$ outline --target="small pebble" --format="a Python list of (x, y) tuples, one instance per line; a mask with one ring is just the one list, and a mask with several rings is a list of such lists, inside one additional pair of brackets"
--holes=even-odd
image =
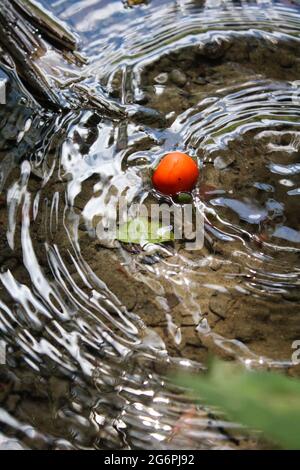
[(168, 79), (168, 74), (166, 73), (161, 73), (154, 78), (155, 82), (159, 84), (163, 84), (167, 83)]
[(204, 85), (208, 82), (207, 81), (204, 77), (199, 76), (201, 77), (197, 77), (195, 81), (195, 82), (200, 85)]
[(222, 170), (226, 168), (230, 165), (235, 161), (235, 158), (233, 157), (228, 157), (224, 158), (219, 156), (220, 157), (216, 157), (214, 161), (214, 165), (215, 169), (220, 170)]
[(177, 69), (175, 69), (170, 73), (170, 77), (173, 83), (181, 87), (182, 87), (186, 84), (187, 80), (187, 78), (185, 74), (181, 71)]

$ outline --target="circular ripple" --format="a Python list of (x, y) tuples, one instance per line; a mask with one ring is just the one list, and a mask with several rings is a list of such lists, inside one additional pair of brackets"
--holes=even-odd
[[(17, 110), (1, 128), (1, 146), (3, 196), (0, 200), (1, 234), (1, 280), (0, 329), (8, 348), (8, 373), (1, 376), (1, 402), (6, 411), (1, 414), (5, 435), (17, 434), (23, 448), (170, 448), (249, 447), (229, 423), (221, 423), (200, 407), (195, 408), (165, 379), (171, 368), (199, 370), (211, 352), (261, 366), (291, 367), (291, 343), (299, 337), (299, 222), (296, 216), (299, 184), (299, 16), (298, 11), (267, 2), (262, 7), (227, 2), (223, 8), (210, 2), (156, 2), (126, 11), (120, 2), (66, 2), (54, 2), (53, 8), (81, 34), (84, 50), (91, 61), (77, 80), (103, 93), (107, 102), (133, 111), (113, 120), (96, 110), (84, 109), (57, 115), (17, 104), (14, 96), (8, 104)], [(100, 220), (109, 220), (121, 195), (130, 203), (159, 203), (158, 195), (150, 191), (150, 170), (163, 153), (175, 148), (188, 152), (198, 158), (203, 176), (193, 194), (195, 206), (205, 207), (205, 244), (202, 250), (189, 252), (182, 241), (171, 244), (141, 247), (117, 244), (115, 237), (99, 238), (96, 229)], [(25, 92), (11, 71), (10, 79), (18, 96)], [(189, 419), (189, 429), (178, 426), (183, 415)], [(7, 161), (15, 149), (16, 135), (18, 143), (16, 159)]]

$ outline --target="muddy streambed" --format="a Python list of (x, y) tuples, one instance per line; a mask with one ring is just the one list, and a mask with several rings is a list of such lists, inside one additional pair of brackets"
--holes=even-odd
[[(205, 406), (196, 407), (170, 383), (169, 372), (177, 369), (201, 371), (212, 354), (253, 367), (281, 369), (291, 375), (299, 375), (299, 367), (292, 364), (292, 343), (300, 338), (300, 221), (298, 212), (300, 192), (300, 11), (295, 2), (197, 1), (188, 0), (149, 2), (43, 0), (43, 4), (79, 37), (80, 52), (87, 60), (80, 66), (57, 58), (54, 51), (33, 58), (45, 72), (67, 105), (56, 110), (42, 103), (6, 57), (5, 47), (1, 52), (0, 75), (6, 82), (6, 104), (0, 106), (0, 264), (0, 335), (6, 349), (6, 364), (0, 367), (0, 447), (44, 449), (215, 448), (254, 448), (260, 445), (256, 439), (246, 437), (237, 424), (227, 422)], [(205, 241), (201, 250), (188, 250), (183, 240), (143, 246), (120, 243), (113, 238), (101, 239), (97, 234), (97, 223), (114, 211), (121, 195), (130, 204), (178, 204), (153, 192), (150, 182), (151, 169), (163, 154), (176, 149), (196, 157), (202, 174), (192, 196), (194, 205), (202, 209), (205, 219)], [(72, 93), (86, 91), (79, 104)], [(98, 96), (105, 107), (96, 106)]]

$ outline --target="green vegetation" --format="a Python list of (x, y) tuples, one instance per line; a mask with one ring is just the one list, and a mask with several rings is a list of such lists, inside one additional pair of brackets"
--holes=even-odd
[(235, 364), (214, 361), (209, 369), (207, 374), (194, 376), (180, 376), (175, 382), (188, 388), (196, 399), (213, 406), (218, 407), (225, 411), (228, 417), (252, 429), (261, 430), (265, 436), (284, 448), (289, 449), (300, 449), (300, 380), (291, 378), (275, 372), (249, 371)]

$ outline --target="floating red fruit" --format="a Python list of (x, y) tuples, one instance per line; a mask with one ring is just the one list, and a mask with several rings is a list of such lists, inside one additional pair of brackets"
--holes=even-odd
[(196, 183), (199, 175), (199, 170), (195, 161), (187, 154), (180, 152), (173, 152), (164, 156), (153, 173), (152, 182), (155, 189), (166, 195), (173, 196), (180, 192), (184, 192), (192, 190)]

